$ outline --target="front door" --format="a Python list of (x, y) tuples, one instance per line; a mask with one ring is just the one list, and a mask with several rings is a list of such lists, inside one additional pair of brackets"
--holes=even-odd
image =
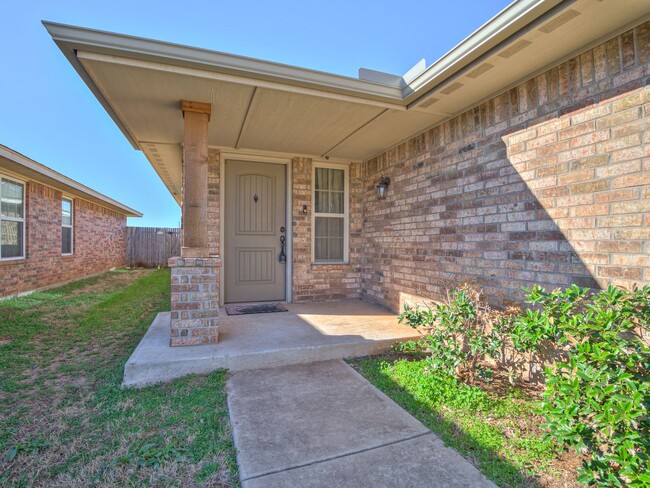
[(278, 300), (285, 300), (286, 266), (286, 247), (284, 243), (286, 236), (286, 165), (230, 160), (225, 162), (225, 216), (224, 295), (226, 303)]

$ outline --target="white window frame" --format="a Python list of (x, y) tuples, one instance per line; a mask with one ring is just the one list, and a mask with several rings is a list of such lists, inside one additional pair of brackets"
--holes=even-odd
[[(74, 254), (75, 241), (74, 230), (74, 218), (75, 214), (74, 205), (74, 199), (64, 194), (61, 199), (61, 205), (65, 201), (70, 201), (70, 212), (71, 224), (67, 225), (63, 224), (63, 220), (61, 222), (61, 239), (60, 243), (63, 244), (63, 228), (71, 228), (71, 253), (63, 253), (62, 251), (62, 256), (70, 256)], [(60, 209), (61, 213), (61, 218), (63, 219), (63, 210), (62, 205)]]
[[(9, 217), (5, 217), (0, 214), (0, 221), (6, 220), (7, 221), (20, 222), (22, 225), (22, 245), (21, 256), (3, 258), (0, 254), (0, 261), (6, 261), (21, 260), (26, 258), (26, 227), (25, 223), (26, 219), (26, 189), (27, 187), (26, 182), (0, 173), (0, 181), (3, 179), (21, 185), (23, 189), (22, 195), (23, 195), (23, 218)], [(1, 231), (1, 225), (0, 227), (0, 233)]]
[[(343, 164), (331, 163), (313, 162), (311, 174), (311, 206), (312, 210), (311, 215), (311, 261), (313, 265), (349, 264), (349, 203), (350, 199), (349, 184), (349, 165)], [(342, 215), (337, 213), (317, 213), (315, 203), (315, 174), (317, 168), (323, 168), (344, 170), (344, 211)], [(343, 218), (344, 222), (343, 260), (315, 260), (315, 229), (316, 231), (315, 223), (316, 217), (328, 217)]]

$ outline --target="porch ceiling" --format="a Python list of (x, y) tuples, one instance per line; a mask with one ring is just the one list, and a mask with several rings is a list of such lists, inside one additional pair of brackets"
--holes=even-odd
[(650, 3), (646, 0), (626, 0), (624, 9), (618, 0), (517, 0), (413, 80), (399, 84), (383, 84), (188, 47), (46, 22), (46, 27), (66, 56), (134, 146), (142, 150), (176, 199), (180, 199), (183, 123), (180, 100), (186, 99), (213, 104), (209, 129), (209, 144), (214, 146), (356, 161), (368, 159), (419, 132), (467, 109), (617, 33), (650, 18)]

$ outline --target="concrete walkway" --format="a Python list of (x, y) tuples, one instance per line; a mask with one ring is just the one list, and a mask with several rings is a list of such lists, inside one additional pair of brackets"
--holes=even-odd
[(362, 487), (481, 487), (496, 487), (484, 475), (452, 449), (446, 448), (439, 438), (372, 385), (343, 361), (338, 360), (232, 373), (228, 383), (228, 401), (243, 488)]

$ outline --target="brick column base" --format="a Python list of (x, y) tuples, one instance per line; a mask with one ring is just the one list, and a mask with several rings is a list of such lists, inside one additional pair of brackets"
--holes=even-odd
[(171, 346), (183, 346), (207, 344), (214, 344), (218, 342), (219, 288), (219, 272), (221, 265), (221, 259), (216, 256), (205, 258), (190, 258), (174, 257), (170, 259), (168, 263), (171, 269)]

